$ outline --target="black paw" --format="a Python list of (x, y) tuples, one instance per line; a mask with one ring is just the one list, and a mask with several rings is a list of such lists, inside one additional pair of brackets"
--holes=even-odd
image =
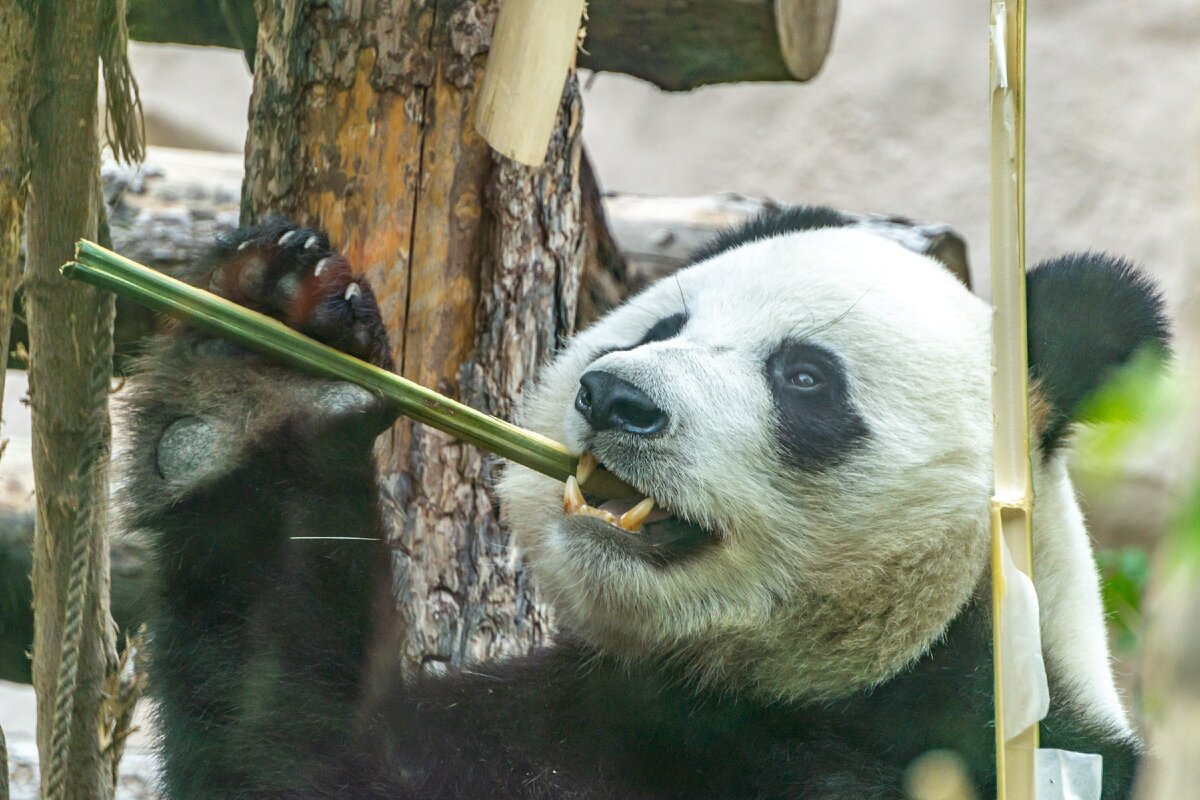
[(259, 226), (241, 229), (220, 240), (194, 280), (197, 285), (245, 306), (281, 320), (297, 330), (345, 352), (389, 369), (392, 365), (391, 350), (373, 291), (365, 277), (356, 274), (346, 258), (332, 248), (324, 232), (300, 227), (276, 217)]

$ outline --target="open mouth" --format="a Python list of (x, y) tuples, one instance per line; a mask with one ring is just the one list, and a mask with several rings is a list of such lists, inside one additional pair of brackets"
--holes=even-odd
[(638, 496), (604, 501), (587, 495), (581, 487), (600, 464), (591, 453), (584, 453), (580, 459), (576, 475), (568, 479), (564, 489), (563, 508), (566, 515), (592, 518), (604, 523), (606, 531), (616, 536), (623, 543), (655, 561), (661, 561), (690, 553), (707, 544), (714, 544), (718, 538), (715, 534), (677, 515), (669, 509), (662, 506), (651, 496)]

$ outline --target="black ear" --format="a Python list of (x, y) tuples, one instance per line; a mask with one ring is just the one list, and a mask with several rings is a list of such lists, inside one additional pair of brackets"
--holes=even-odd
[(1045, 458), (1061, 446), (1084, 401), (1145, 346), (1155, 346), (1166, 352), (1169, 342), (1169, 328), (1161, 295), (1153, 282), (1126, 260), (1098, 253), (1074, 254), (1043, 262), (1032, 269), (1027, 275), (1028, 345), (1029, 370), (1045, 414), (1039, 421), (1040, 447)]

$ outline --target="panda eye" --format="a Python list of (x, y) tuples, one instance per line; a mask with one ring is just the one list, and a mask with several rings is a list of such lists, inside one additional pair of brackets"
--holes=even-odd
[(803, 365), (786, 375), (788, 385), (802, 392), (808, 393), (817, 391), (822, 387), (825, 381), (821, 371), (812, 365)]

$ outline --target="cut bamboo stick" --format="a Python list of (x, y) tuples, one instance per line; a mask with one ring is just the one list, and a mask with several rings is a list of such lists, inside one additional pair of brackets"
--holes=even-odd
[(540, 166), (544, 161), (563, 93), (564, 82), (575, 60), (585, 0), (504, 0), (500, 8), (491, 41), (484, 77), (480, 87), (475, 120), (475, 127), (494, 149), (513, 160), (532, 166)]
[(1030, 676), (1004, 674), (1002, 653), (1002, 632), (1006, 623), (1002, 602), (1007, 588), (1003, 570), (1003, 545), (1007, 545), (1017, 569), (1032, 577), (1031, 513), (1033, 500), (1031, 475), (1025, 287), (1024, 209), (1025, 136), (1024, 119), (1025, 49), (1025, 0), (991, 0), (991, 270), (994, 313), (993, 332), (994, 495), (992, 501), (994, 668), (998, 800), (1033, 800), (1035, 793), (1035, 762), (1039, 728), (1036, 723), (1021, 731), (1007, 731), (1004, 722), (1004, 705)]
[[(272, 318), (145, 267), (89, 241), (78, 241), (75, 260), (62, 267), (63, 276), (101, 288), (320, 377), (349, 381), (394, 401), (403, 415), (560, 481), (575, 474), (579, 461), (562, 444), (462, 404), (383, 369), (353, 357), (303, 335)], [(586, 482), (587, 492), (608, 499), (634, 496), (639, 493), (606, 471), (597, 469)]]
[(831, 46), (837, 12), (838, 0), (774, 0), (774, 14), (781, 55), (792, 77), (800, 81), (810, 80), (816, 76), (825, 62)]

